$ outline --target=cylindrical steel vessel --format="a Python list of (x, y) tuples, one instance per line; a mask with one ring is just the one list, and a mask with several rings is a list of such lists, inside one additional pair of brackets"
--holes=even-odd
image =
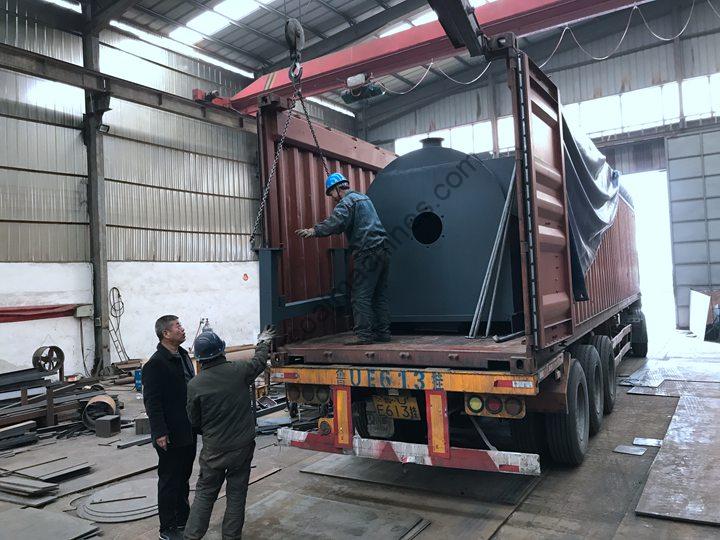
[[(514, 160), (509, 158), (483, 160), (436, 144), (431, 144), (397, 159), (378, 173), (368, 192), (388, 233), (392, 258), (389, 291), (392, 322), (423, 323), (467, 323), (472, 319), (498, 228), (507, 193), (512, 181)], [(493, 321), (505, 323), (508, 329), (514, 313), (523, 311), (514, 301), (511, 258), (517, 255), (517, 225), (511, 227), (510, 244), (505, 251), (493, 314)]]

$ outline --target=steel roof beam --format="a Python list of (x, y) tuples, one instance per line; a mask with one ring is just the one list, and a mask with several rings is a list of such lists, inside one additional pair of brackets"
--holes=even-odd
[(209, 12), (220, 16), (226, 20), (231, 25), (235, 27), (249, 32), (255, 35), (282, 47), (286, 47), (286, 43), (284, 41), (274, 37), (262, 31), (256, 29), (251, 26), (232, 19), (213, 9), (207, 5), (202, 3), (197, 0), (181, 0), (184, 2), (191, 4), (205, 12)]
[(18, 14), (37, 21), (50, 27), (75, 33), (82, 33), (84, 27), (86, 22), (83, 16), (79, 13), (60, 7), (56, 5), (36, 0), (11, 0), (8, 4), (8, 11), (14, 14), (16, 7)]
[[(444, 77), (442, 79), (430, 81), (420, 86), (400, 102), (394, 97), (386, 97), (371, 103), (367, 110), (367, 129), (373, 129), (402, 116), (439, 98), (487, 86), (487, 81), (485, 77), (471, 87), (456, 84)], [(608, 35), (607, 27), (622, 29), (627, 21), (628, 11), (611, 14), (603, 18), (602, 23), (592, 22), (577, 25), (574, 30), (579, 40), (584, 43), (590, 43)], [(542, 62), (550, 55), (557, 43), (560, 33), (554, 33), (528, 46), (520, 46), (537, 62)], [(461, 80), (470, 80), (477, 76), (484, 67), (484, 64), (478, 64), (450, 73), (452, 77)], [(650, 22), (671, 12), (659, 4), (650, 4), (645, 14)], [(595, 62), (589, 59), (569, 66), (553, 67), (552, 63), (543, 69), (548, 74), (589, 64)], [(486, 77), (492, 72), (496, 77), (496, 81), (503, 80), (504, 67), (492, 66)], [(567, 39), (557, 51), (561, 52), (575, 48), (574, 42)], [(639, 16), (630, 27), (631, 30), (641, 27), (643, 23)], [(616, 57), (631, 53), (632, 49), (616, 52)], [(655, 46), (660, 46), (664, 43), (660, 42)], [(685, 36), (686, 40), (693, 36)]]
[[(229, 49), (248, 58), (252, 59), (262, 65), (268, 65), (268, 61), (253, 53), (233, 45), (225, 41), (205, 34), (189, 27), (185, 24), (179, 21), (166, 16), (152, 10), (141, 5), (135, 5), (134, 9), (178, 27), (186, 28), (202, 36), (204, 40), (208, 41)], [(242, 66), (242, 64), (237, 64), (250, 71), (257, 71), (257, 67)]]
[[(265, 4), (258, 3), (258, 7), (263, 10), (276, 16), (280, 19), (284, 21), (286, 20), (286, 15), (277, 9)], [(310, 31), (310, 32), (323, 39), (327, 37), (325, 34), (314, 27), (303, 23), (303, 28)]]
[[(342, 29), (338, 32), (307, 47), (303, 50), (302, 57), (304, 61), (315, 59), (342, 48), (364, 38), (391, 23), (426, 5), (426, 0), (405, 0), (398, 4), (356, 23), (351, 27)], [(289, 58), (272, 63), (263, 73), (271, 72), (289, 66)]]
[[(368, 41), (304, 63), (303, 89), (308, 96), (323, 93), (342, 86), (347, 78), (358, 73), (372, 73), (377, 77), (404, 70), (432, 59), (439, 60), (457, 55), (460, 51), (452, 46), (438, 21), (406, 30), (389, 36)], [(475, 9), (475, 15), (487, 34), (494, 35), (505, 32), (513, 32), (521, 36), (625, 8), (638, 2), (634, 0), (526, 0), (522, 2), (500, 1), (482, 5)], [(270, 92), (282, 95), (292, 94), (292, 85), (287, 74), (280, 71), (259, 78), (231, 99), (232, 106), (243, 112), (255, 111), (258, 95)]]
[(121, 17), (127, 10), (137, 4), (138, 0), (109, 0), (103, 3), (97, 0), (92, 4), (93, 7), (91, 20), (84, 26), (84, 32), (90, 34), (97, 34), (99, 31), (108, 26), (111, 20)]
[(95, 92), (108, 93), (112, 96), (122, 100), (214, 124), (235, 128), (242, 127), (243, 121), (238, 113), (230, 109), (204, 105), (179, 96), (140, 85), (120, 78), (107, 75), (76, 65), (5, 44), (0, 44), (0, 68), (1, 68)]
[(316, 0), (316, 2), (320, 4), (326, 8), (344, 19), (350, 26), (354, 26), (356, 24), (355, 20), (340, 10), (336, 8), (326, 1), (324, 0)]

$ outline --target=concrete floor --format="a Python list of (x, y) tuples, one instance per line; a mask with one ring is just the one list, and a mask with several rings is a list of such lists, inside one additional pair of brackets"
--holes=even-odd
[[(388, 512), (421, 517), (431, 524), (415, 538), (652, 538), (720, 538), (720, 528), (636, 516), (634, 511), (658, 448), (649, 448), (642, 457), (613, 453), (618, 444), (631, 444), (635, 436), (663, 439), (679, 398), (627, 394), (628, 387), (619, 387), (618, 399), (614, 413), (606, 417), (602, 431), (590, 441), (588, 454), (582, 466), (572, 469), (544, 466), (540, 481), (519, 505), (504, 505), (461, 496), (439, 495), (430, 485), (426, 492), (304, 473), (300, 469), (328, 457), (324, 454), (274, 446), (274, 436), (258, 437), (253, 476), (259, 476), (275, 467), (281, 470), (252, 484), (249, 490), (248, 507), (280, 492), (289, 492), (298, 500), (307, 495), (334, 502), (349, 503), (373, 510), (380, 516)], [(690, 366), (695, 373), (720, 369), (720, 345), (703, 343), (679, 333), (670, 333), (666, 343), (656, 343), (650, 360), (630, 359), (620, 366), (619, 374), (628, 375), (645, 366), (670, 368), (679, 362)], [(121, 450), (98, 446), (96, 438), (85, 437), (25, 453), (26, 459), (39, 460), (47, 453), (78, 452), (93, 456), (98, 471), (103, 470), (108, 477), (125, 469), (141, 468), (155, 457), (150, 447)], [(132, 523), (101, 525), (104, 537), (114, 539), (156, 538), (157, 516)], [(335, 517), (318, 510), (311, 526), (300, 535), (307, 538), (345, 538), (330, 524)], [(271, 519), (266, 525), (250, 522), (246, 524), (247, 538), (274, 538)], [(220, 499), (216, 505), (207, 539), (218, 539), (226, 499)], [(122, 391), (126, 406), (123, 416), (132, 417), (142, 406), (131, 391)], [(72, 511), (69, 502), (80, 495), (74, 494), (62, 498), (45, 508), (54, 511)], [(292, 508), (280, 506), (271, 510), (277, 523), (285, 523)], [(493, 478), (473, 477), (477, 489)], [(154, 477), (154, 470), (135, 477)], [(7, 503), (0, 503), (0, 511), (11, 506)]]

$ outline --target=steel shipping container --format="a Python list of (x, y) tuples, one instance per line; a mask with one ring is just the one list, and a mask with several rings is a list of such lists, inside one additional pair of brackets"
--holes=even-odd
[[(633, 209), (624, 199), (619, 202), (616, 220), (604, 235), (600, 249), (586, 276), (590, 301), (575, 302), (571, 277), (561, 118), (558, 89), (528, 58), (521, 55), (509, 58), (509, 81), (514, 98), (516, 141), (522, 141), (525, 132), (527, 145), (518, 144), (516, 183), (521, 246), (526, 335), (499, 344), (487, 339), (467, 340), (462, 336), (400, 336), (391, 343), (348, 348), (341, 345), (347, 336), (336, 335), (349, 329), (349, 311), (331, 301), (324, 303), (333, 309), (313, 309), (311, 314), (284, 320), (282, 353), (290, 357), (302, 357), (306, 363), (415, 366), (487, 369), (500, 366), (515, 373), (534, 373), (563, 350), (640, 299)], [(322, 305), (318, 299), (335, 299), (327, 293), (337, 284), (330, 249), (346, 247), (343, 237), (303, 241), (294, 234), (295, 229), (308, 227), (332, 212), (331, 201), (325, 195), (320, 182), (324, 176), (321, 152), (328, 157), (329, 169), (342, 171), (349, 179), (352, 187), (364, 192), (377, 171), (393, 160), (393, 154), (356, 138), (318, 125), (319, 152), (305, 123), (296, 117), (290, 124), (285, 148), (281, 154), (277, 174), (272, 180), (265, 219), (266, 247), (279, 252), (275, 270), (261, 260), (261, 322), (278, 322), (278, 304), (294, 309)], [(287, 112), (275, 105), (262, 107), (259, 133), (262, 177), (267, 179)], [(278, 283), (271, 284), (273, 272), (277, 273)]]

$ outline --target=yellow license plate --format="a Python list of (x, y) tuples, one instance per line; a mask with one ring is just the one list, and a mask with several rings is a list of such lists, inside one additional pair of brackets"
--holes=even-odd
[(419, 421), (421, 418), (419, 409), (416, 398), (412, 397), (396, 396), (372, 396), (376, 410), (379, 415), (402, 420), (412, 420)]

